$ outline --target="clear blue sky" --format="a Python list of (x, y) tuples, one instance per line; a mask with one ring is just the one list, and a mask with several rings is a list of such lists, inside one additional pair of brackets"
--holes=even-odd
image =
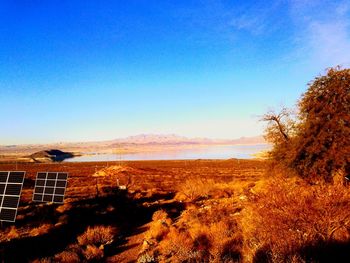
[(168, 1), (164, 0), (92, 1), (12, 1), (2, 0), (0, 6), (0, 144), (39, 143), (62, 141), (81, 141), (110, 139), (143, 133), (174, 133), (190, 137), (235, 138), (242, 136), (254, 136), (262, 133), (263, 125), (258, 122), (259, 116), (271, 108), (277, 108), (282, 105), (293, 106), (309, 81), (329, 67), (340, 64), (348, 67), (350, 60), (350, 1), (239, 1), (201, 0)]

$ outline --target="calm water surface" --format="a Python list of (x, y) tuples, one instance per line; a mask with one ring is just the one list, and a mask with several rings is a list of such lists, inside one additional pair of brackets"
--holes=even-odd
[(233, 145), (211, 146), (201, 148), (195, 147), (191, 149), (172, 150), (153, 152), (145, 152), (125, 154), (103, 154), (89, 155), (71, 158), (72, 159), (66, 159), (65, 162), (82, 162), (105, 161), (128, 160), (172, 160), (195, 159), (226, 159), (233, 158), (250, 159), (254, 158), (253, 154), (270, 148), (269, 145), (260, 144), (258, 145)]

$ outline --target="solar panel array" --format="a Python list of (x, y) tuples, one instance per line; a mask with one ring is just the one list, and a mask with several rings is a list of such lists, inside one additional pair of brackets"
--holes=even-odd
[(24, 180), (25, 172), (21, 172), (15, 171), (11, 172), (8, 171), (4, 172), (0, 172), (0, 221), (14, 222), (16, 218), (18, 206), (23, 185)]
[(64, 197), (67, 183), (68, 173), (56, 172), (38, 172), (37, 175), (33, 197), (33, 201), (42, 202), (64, 203)]

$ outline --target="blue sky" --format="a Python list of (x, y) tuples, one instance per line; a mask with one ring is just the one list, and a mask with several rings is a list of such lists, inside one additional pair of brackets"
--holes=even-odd
[(278, 109), (281, 105), (294, 106), (309, 81), (329, 67), (340, 64), (346, 67), (350, 65), (350, 1), (228, 1), (218, 0), (154, 1), (150, 0), (108, 1), (13, 1), (2, 0), (0, 6), (0, 144), (41, 143), (64, 141), (85, 141), (110, 139), (142, 133), (172, 133), (192, 137), (233, 138), (262, 134), (264, 125), (258, 121), (260, 115), (272, 108)]

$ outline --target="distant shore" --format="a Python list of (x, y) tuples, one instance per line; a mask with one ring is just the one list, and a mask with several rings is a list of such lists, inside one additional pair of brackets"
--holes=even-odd
[[(68, 148), (60, 148), (60, 150), (67, 152), (71, 155), (65, 159), (69, 159), (79, 157), (97, 156), (96, 157), (103, 155), (120, 155), (121, 160), (126, 156), (136, 155), (160, 155), (162, 152), (175, 155), (185, 151), (189, 152), (191, 150), (203, 153), (207, 148), (209, 152), (212, 148), (229, 147), (243, 147), (256, 146), (258, 147), (268, 145), (264, 143), (253, 144), (177, 144), (145, 144), (125, 145), (121, 145), (118, 147), (101, 149), (92, 147), (90, 148), (78, 149), (81, 151), (73, 151), (76, 149)], [(22, 149), (22, 151), (12, 152), (4, 154), (0, 154), (0, 162), (55, 162), (57, 161), (46, 156), (41, 156), (44, 158), (37, 158), (33, 159), (33, 155), (44, 151), (46, 150), (35, 148), (28, 149)], [(257, 159), (266, 159), (266, 150), (260, 150), (256, 153), (252, 153), (251, 156)], [(32, 150), (40, 150), (35, 152)], [(218, 158), (222, 160), (226, 158)], [(64, 161), (62, 160), (56, 160), (59, 161)]]

